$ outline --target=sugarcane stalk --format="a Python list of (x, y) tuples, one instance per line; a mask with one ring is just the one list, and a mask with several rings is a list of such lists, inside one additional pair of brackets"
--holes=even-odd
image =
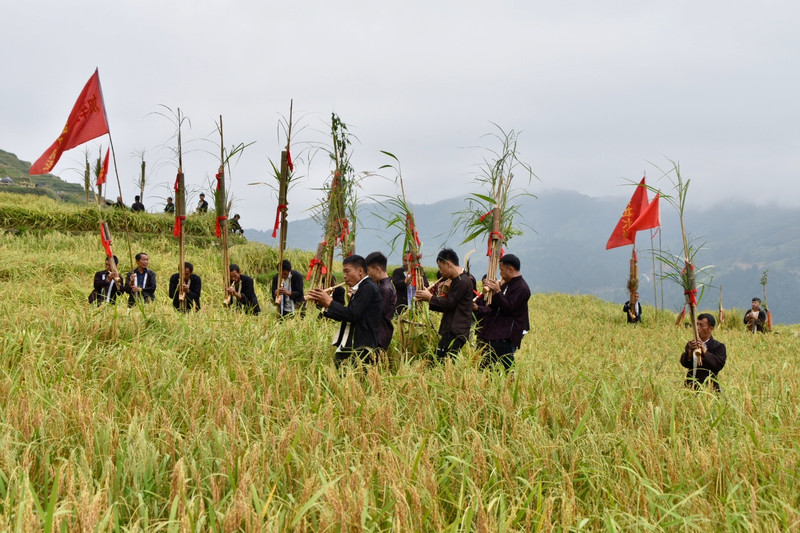
[[(490, 253), (488, 270), (487, 275), (487, 280), (497, 281), (497, 275), (502, 248), (501, 221), (502, 223), (501, 212), (501, 208), (497, 203), (492, 211), (492, 231), (490, 235)], [(492, 303), (493, 292), (489, 291), (485, 298), (487, 306)], [(499, 192), (502, 185), (502, 178), (500, 178), (500, 185), (494, 199), (499, 200)]]
[(628, 313), (632, 319), (636, 319), (636, 304), (632, 303), (634, 302), (635, 295), (638, 290), (638, 261), (634, 242), (632, 249), (632, 255), (629, 264), (629, 278), (628, 282), (629, 298), (629, 306)]
[[(690, 261), (689, 254), (688, 238), (686, 233), (684, 220), (682, 212), (680, 218), (682, 236), (684, 247), (684, 290), (686, 301), (689, 307), (690, 319), (694, 341), (700, 341), (699, 334), (697, 327), (696, 308), (696, 300), (693, 295), (696, 291), (696, 275), (694, 271), (694, 267)], [(693, 379), (696, 375), (697, 366), (702, 365), (701, 349), (694, 349), (692, 354), (693, 358)]]
[(275, 304), (280, 307), (282, 302), (282, 296), (279, 292), (282, 282), (282, 266), (286, 244), (288, 227), (287, 226), (287, 209), (288, 202), (287, 197), (289, 180), (288, 155), (288, 149), (281, 152), (281, 164), (279, 184), (279, 196), (278, 200), (280, 213), (279, 255), (278, 268), (278, 282), (276, 288), (276, 293)]

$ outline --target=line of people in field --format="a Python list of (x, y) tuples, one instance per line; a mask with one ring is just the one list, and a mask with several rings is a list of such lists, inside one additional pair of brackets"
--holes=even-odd
[[(425, 277), (420, 287), (412, 287), (410, 266), (406, 261), (389, 276), (386, 255), (375, 251), (366, 257), (351, 255), (343, 260), (344, 287), (316, 288), (303, 292), (304, 276), (285, 259), (272, 280), (271, 294), (280, 316), (304, 313), (306, 302), (310, 301), (323, 310), (321, 316), (341, 323), (334, 342), (336, 367), (347, 361), (376, 362), (382, 352), (387, 351), (394, 332), (394, 318), (420, 302), (427, 302), (430, 310), (442, 314), (435, 357), (441, 361), (456, 355), (468, 341), (475, 321), (477, 343), (482, 352), (481, 369), (498, 364), (508, 370), (513, 366), (515, 354), (530, 328), (528, 305), (531, 292), (521, 273), (520, 259), (512, 254), (505, 254), (499, 261), (500, 280), (483, 279), (483, 293), (477, 293), (475, 279), (460, 266), (456, 252), (447, 248), (440, 251), (436, 259), (441, 278), (431, 286)], [(702, 313), (697, 318), (699, 340), (688, 341), (679, 361), (687, 370), (686, 387), (697, 388), (708, 380), (714, 390), (720, 391), (717, 376), (724, 366), (727, 358), (725, 345), (711, 337), (717, 321), (712, 314)], [(89, 300), (98, 304), (115, 302), (120, 295), (127, 294), (129, 306), (154, 300), (157, 283), (156, 275), (149, 267), (149, 255), (140, 252), (136, 257), (136, 270), (115, 277), (110, 258), (106, 259), (105, 270), (95, 273), (94, 288)], [(202, 282), (190, 263), (185, 263), (184, 273), (171, 275), (168, 293), (175, 308), (184, 311), (199, 310)], [(253, 278), (242, 273), (238, 265), (230, 264), (231, 286), (227, 288), (230, 307), (255, 316), (261, 312)], [(180, 301), (179, 284), (183, 284), (184, 301)]]
[[(285, 316), (304, 312), (307, 301), (324, 310), (321, 316), (341, 322), (340, 329), (334, 343), (336, 365), (353, 358), (368, 363), (376, 362), (381, 351), (387, 351), (394, 332), (394, 318), (412, 306), (427, 302), (430, 310), (442, 314), (436, 355), (439, 360), (455, 356), (468, 341), (473, 324), (477, 320), (477, 342), (483, 353), (482, 368), (500, 363), (506, 370), (512, 366), (515, 354), (529, 329), (528, 304), (531, 292), (520, 271), (520, 260), (510, 253), (500, 259), (500, 280), (483, 280), (483, 293), (477, 293), (475, 279), (460, 266), (457, 254), (451, 249), (443, 249), (436, 258), (441, 278), (431, 286), (425, 276), (420, 287), (412, 287), (410, 268), (406, 261), (389, 276), (386, 255), (375, 251), (366, 257), (355, 255), (343, 259), (344, 286), (303, 291), (304, 276), (292, 268), (289, 260), (284, 260), (272, 280), (271, 293), (279, 315)], [(149, 255), (143, 252), (136, 255), (136, 268), (130, 272), (116, 274), (117, 256), (106, 259), (105, 269), (96, 273), (89, 302), (114, 304), (119, 297), (127, 294), (129, 307), (155, 299), (157, 276), (149, 267)], [(183, 273), (171, 275), (168, 293), (175, 308), (182, 311), (199, 310), (201, 306), (202, 280), (194, 271), (193, 265), (187, 262)], [(253, 278), (243, 274), (237, 264), (230, 266), (231, 286), (227, 288), (230, 307), (256, 315), (261, 311)], [(488, 293), (492, 294), (491, 303), (487, 302)]]

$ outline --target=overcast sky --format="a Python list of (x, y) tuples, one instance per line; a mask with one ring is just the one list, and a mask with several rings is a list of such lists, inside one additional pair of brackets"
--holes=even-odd
[[(166, 148), (174, 127), (156, 112), (163, 105), (180, 109), (191, 119), (183, 165), (194, 205), (200, 188), (208, 187), (218, 164), (214, 122), (223, 114), (227, 146), (252, 142), (232, 171), (234, 206), (246, 227), (268, 228), (274, 219), (276, 197), (269, 189), (246, 184), (269, 179), (269, 158), (279, 162), (278, 121), (294, 98), (296, 127), (306, 126), (294, 136), (296, 160), (304, 146), (326, 142), (330, 112), (335, 111), (358, 138), (352, 162), (357, 171), (374, 170), (389, 160), (378, 152), (386, 149), (400, 158), (410, 201), (424, 204), (474, 190), (471, 182), (483, 154), (473, 147), (493, 144), (481, 136), (494, 131), (492, 123), (522, 132), (518, 150), (540, 178), (530, 190), (573, 189), (593, 196), (630, 195), (621, 186), (647, 172), (650, 184), (669, 187), (649, 161), (668, 167), (667, 158), (679, 160), (685, 178), (692, 178), (690, 202), (707, 207), (731, 199), (751, 200), (763, 205), (800, 206), (800, 3), (792, 1), (750, 3), (714, 1), (443, 2), (194, 0), (110, 0), (61, 2), (30, 0), (3, 3), (0, 147), (30, 162), (38, 158), (58, 135), (78, 94), (98, 66), (126, 202), (130, 203), (139, 166), (135, 152), (145, 150), (150, 169), (145, 205), (160, 211), (177, 167)], [(299, 160), (296, 171), (304, 177), (289, 196), (290, 218), (305, 218), (331, 168), (320, 154), (310, 167)], [(67, 181), (83, 182), (75, 167), (83, 163), (82, 147), (66, 153), (53, 171)], [(363, 195), (395, 194), (393, 182), (372, 177), (363, 182)], [(106, 138), (86, 144), (94, 155)]]

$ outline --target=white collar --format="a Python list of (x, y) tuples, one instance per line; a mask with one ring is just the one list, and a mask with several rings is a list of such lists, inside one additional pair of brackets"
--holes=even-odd
[(370, 276), (366, 275), (360, 280), (360, 281), (351, 288), (352, 293), (354, 294), (358, 289), (362, 282)]

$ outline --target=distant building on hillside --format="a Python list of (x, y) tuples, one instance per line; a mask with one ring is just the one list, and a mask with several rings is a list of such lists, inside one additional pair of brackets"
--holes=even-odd
[(13, 184), (13, 182), (12, 178), (6, 176), (2, 178), (0, 178), (0, 183), (7, 184)]

